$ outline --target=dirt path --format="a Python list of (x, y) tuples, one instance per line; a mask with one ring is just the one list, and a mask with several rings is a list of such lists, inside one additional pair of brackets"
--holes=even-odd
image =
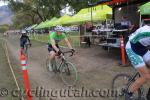
[[(96, 90), (100, 89), (102, 90), (111, 89), (111, 83), (112, 79), (117, 73), (124, 72), (129, 73), (133, 73), (133, 69), (130, 67), (119, 67), (118, 64), (119, 59), (118, 55), (120, 55), (118, 52), (112, 51), (108, 53), (99, 47), (93, 47), (91, 48), (76, 48), (77, 54), (72, 58), (70, 60), (77, 65), (79, 79), (76, 85), (75, 89), (77, 89), (82, 90), (80, 89), (85, 88), (88, 90)], [(47, 90), (55, 90), (51, 93), (57, 94), (57, 92), (64, 89), (69, 89), (63, 83), (58, 75), (56, 75), (53, 73), (48, 73), (45, 68), (45, 58), (47, 54), (46, 44), (42, 43), (33, 41), (33, 46), (29, 51), (30, 55), (28, 69), (29, 74), (31, 83), (32, 85), (32, 89), (36, 89), (36, 87), (42, 87)], [(58, 96), (52, 97), (52, 99), (48, 98), (47, 100), (112, 100), (112, 98), (110, 97), (62, 97)], [(16, 37), (12, 37), (8, 39), (8, 43), (10, 51), (13, 53), (14, 58), (15, 58), (19, 61), (19, 43)], [(41, 100), (43, 99), (36, 97), (38, 98), (34, 98), (34, 100)]]
[[(11, 71), (8, 63), (7, 58), (5, 54), (6, 52), (5, 53), (4, 43), (3, 43), (4, 41), (0, 39), (0, 100), (18, 100), (18, 98), (14, 98), (11, 93), (12, 93), (13, 90), (17, 90), (17, 86), (16, 85)], [(18, 76), (17, 74), (16, 78)]]

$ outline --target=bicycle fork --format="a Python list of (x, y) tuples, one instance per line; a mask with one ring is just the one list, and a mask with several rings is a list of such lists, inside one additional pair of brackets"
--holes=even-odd
[(66, 63), (67, 69), (67, 74), (70, 75), (71, 75), (68, 65)]
[(64, 65), (66, 74), (69, 76), (71, 75), (69, 68), (67, 63), (65, 61)]

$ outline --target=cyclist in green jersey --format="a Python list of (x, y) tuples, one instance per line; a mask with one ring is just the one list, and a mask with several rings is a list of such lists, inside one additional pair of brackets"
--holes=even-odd
[(48, 42), (48, 49), (50, 57), (49, 55), (49, 57), (51, 61), (55, 58), (56, 55), (61, 55), (62, 53), (59, 47), (58, 43), (63, 40), (64, 40), (69, 48), (69, 50), (70, 48), (73, 53), (75, 52), (75, 51), (69, 41), (67, 37), (63, 31), (65, 30), (59, 28), (55, 28), (55, 32), (53, 32), (49, 33)]

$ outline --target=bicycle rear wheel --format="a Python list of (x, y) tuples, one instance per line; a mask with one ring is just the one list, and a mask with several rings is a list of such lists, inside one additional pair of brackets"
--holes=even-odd
[(65, 84), (71, 86), (75, 85), (75, 84), (77, 80), (77, 71), (75, 66), (70, 62), (65, 62), (61, 67), (60, 71), (60, 75), (62, 79)]
[[(125, 100), (125, 95), (124, 91), (127, 90), (127, 92), (129, 88), (128, 84), (129, 86), (129, 80), (130, 82), (132, 77), (130, 75), (126, 74), (119, 74), (115, 76), (112, 82), (112, 87), (113, 93), (116, 93), (112, 96), (116, 98), (113, 100)], [(135, 98), (135, 100), (140, 100), (139, 97), (140, 99), (142, 94), (141, 87), (137, 92), (133, 94)], [(134, 80), (130, 83), (132, 84), (135, 80)]]

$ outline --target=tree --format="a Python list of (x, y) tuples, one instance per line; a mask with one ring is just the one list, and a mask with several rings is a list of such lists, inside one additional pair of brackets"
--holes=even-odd
[(60, 10), (65, 7), (66, 3), (65, 0), (23, 0), (18, 2), (18, 0), (8, 0), (9, 2), (9, 7), (11, 8), (15, 15), (13, 19), (13, 21), (16, 27), (25, 26), (31, 24), (40, 23), (42, 21), (47, 21), (45, 20), (50, 19), (55, 16), (56, 17), (60, 17)]
[[(67, 6), (71, 6), (71, 8), (75, 10), (77, 12), (81, 9), (87, 7), (88, 7), (88, 2), (89, 0), (8, 0), (9, 2), (9, 6), (15, 14), (15, 16), (13, 20), (16, 25), (21, 24), (20, 26), (23, 26), (31, 24), (40, 23), (42, 21), (46, 21), (47, 19), (51, 19), (53, 17), (60, 17), (60, 10), (61, 10)], [(95, 2), (99, 0), (97, 0), (91, 0), (89, 1)], [(7, 0), (3, 0), (5, 1)], [(21, 18), (20, 16), (21, 14)]]
[(10, 1), (10, 6), (13, 11), (17, 13), (20, 12), (30, 12), (30, 14), (34, 14), (38, 16), (39, 17), (41, 21), (46, 21), (44, 20), (49, 19), (54, 16), (58, 16), (56, 17), (60, 16), (60, 10), (64, 7), (66, 3), (64, 1), (66, 0), (23, 0), (23, 2), (18, 2), (11, 0)]
[(9, 26), (7, 25), (0, 25), (0, 33), (2, 33), (6, 32), (9, 28)]
[(94, 3), (100, 1), (98, 0), (66, 0), (66, 1), (69, 5), (70, 6), (76, 11), (74, 12), (77, 12), (84, 8), (85, 8), (89, 7), (88, 2)]

